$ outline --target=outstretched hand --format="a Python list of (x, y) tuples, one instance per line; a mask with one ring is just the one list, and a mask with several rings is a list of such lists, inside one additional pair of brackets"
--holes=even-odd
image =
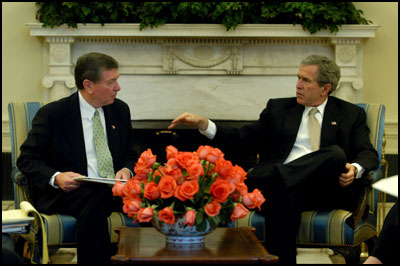
[(179, 116), (174, 119), (169, 126), (168, 129), (172, 129), (176, 127), (178, 125), (183, 124), (189, 126), (194, 126), (203, 131), (205, 131), (208, 127), (208, 119), (204, 117), (199, 115), (186, 112)]

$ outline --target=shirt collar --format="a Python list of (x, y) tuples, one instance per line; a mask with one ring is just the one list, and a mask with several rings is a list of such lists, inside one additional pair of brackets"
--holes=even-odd
[[(80, 91), (78, 91), (80, 107), (81, 112), (81, 116), (82, 118), (86, 118), (90, 120), (93, 119), (93, 118), (96, 108), (95, 108), (84, 99)], [(101, 111), (101, 107), (97, 109), (100, 113)]]
[[(327, 97), (327, 98), (323, 103), (318, 106), (316, 106), (316, 107), (321, 114), (322, 118), (323, 117), (325, 108), (329, 97)], [(308, 114), (311, 109), (315, 107), (307, 106), (305, 108), (305, 114)]]

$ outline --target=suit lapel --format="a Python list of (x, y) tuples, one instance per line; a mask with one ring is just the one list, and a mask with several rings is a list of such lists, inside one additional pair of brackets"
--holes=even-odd
[(296, 103), (296, 105), (291, 108), (286, 114), (284, 120), (284, 132), (288, 135), (286, 136), (289, 141), (286, 143), (289, 148), (290, 146), (290, 151), (294, 144), (296, 139), (300, 124), (302, 119), (302, 115), (304, 110), (304, 106), (301, 105)]
[(87, 162), (85, 145), (83, 132), (82, 121), (79, 103), (79, 98), (77, 92), (71, 96), (70, 101), (66, 107), (66, 111), (65, 116), (66, 117), (65, 124), (65, 133), (66, 131), (68, 141), (73, 153), (74, 154), (70, 155), (74, 157), (79, 168), (79, 173), (87, 175)]
[(323, 121), (322, 125), (321, 134), (321, 147), (324, 146), (330, 145), (335, 142), (335, 138), (337, 130), (339, 127), (341, 123), (341, 117), (339, 113), (339, 109), (336, 106), (336, 104), (333, 98), (329, 97), (328, 100), (324, 113)]

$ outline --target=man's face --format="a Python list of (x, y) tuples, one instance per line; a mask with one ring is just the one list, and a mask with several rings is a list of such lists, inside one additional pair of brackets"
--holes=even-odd
[(90, 81), (91, 87), (90, 85), (91, 93), (91, 104), (97, 108), (103, 106), (109, 105), (113, 103), (117, 95), (117, 92), (121, 89), (118, 82), (119, 74), (118, 69), (111, 69), (109, 70), (104, 70), (101, 80), (96, 83)]
[(308, 65), (306, 66), (300, 66), (297, 76), (298, 76), (298, 80), (296, 86), (296, 92), (297, 102), (302, 105), (309, 106), (317, 106), (323, 103), (327, 97), (331, 87), (331, 85), (327, 84), (321, 87), (320, 86), (317, 81), (318, 67), (317, 65)]

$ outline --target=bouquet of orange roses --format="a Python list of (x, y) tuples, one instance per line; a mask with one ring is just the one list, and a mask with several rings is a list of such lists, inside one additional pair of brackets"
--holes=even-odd
[(196, 152), (188, 152), (178, 151), (172, 144), (166, 148), (167, 163), (162, 165), (156, 161), (156, 157), (150, 149), (143, 152), (135, 165), (135, 176), (124, 184), (117, 181), (113, 188), (113, 195), (123, 197), (123, 211), (130, 217), (134, 218), (134, 222), (150, 222), (156, 214), (159, 220), (168, 224), (174, 224), (177, 217), (185, 217), (185, 225), (191, 226), (196, 225), (199, 231), (205, 230), (207, 220), (214, 229), (221, 223), (226, 224), (246, 216), (249, 210), (257, 207), (260, 209), (265, 200), (258, 188), (249, 194), (245, 181), (247, 173), (238, 165), (233, 166), (229, 160), (225, 160), (221, 150), (208, 146), (200, 146)]

